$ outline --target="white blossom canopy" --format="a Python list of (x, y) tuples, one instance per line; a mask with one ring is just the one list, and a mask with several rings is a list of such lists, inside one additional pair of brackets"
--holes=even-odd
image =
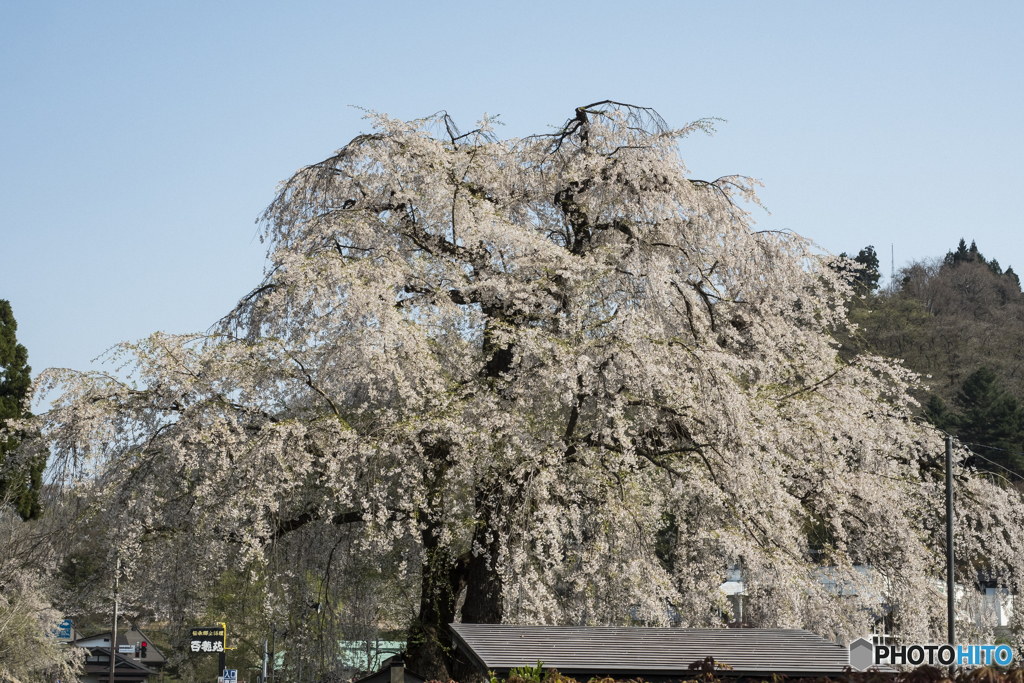
[[(211, 334), (178, 336), (159, 334), (119, 349), (133, 376), (51, 371), (42, 386), (64, 391), (43, 420), (65, 477), (91, 496), (98, 514), (121, 523), (122, 544), (170, 545), (185, 534), (197, 565), (260, 562), (296, 533), (327, 573), (339, 528), (358, 537), (362, 553), (395, 561), (395, 571), (422, 586), (418, 622), (428, 644), (443, 641), (447, 621), (717, 625), (730, 618), (731, 607), (719, 589), (729, 567), (740, 567), (749, 601), (745, 619), (756, 625), (804, 627), (841, 640), (865, 634), (884, 611), (907, 637), (930, 638), (944, 632), (941, 437), (914, 420), (908, 390), (917, 379), (898, 364), (875, 356), (840, 360), (849, 277), (809, 241), (791, 233), (755, 230), (745, 206), (757, 201), (747, 177), (693, 180), (678, 155), (678, 142), (707, 122), (671, 130), (650, 110), (605, 102), (585, 107), (553, 134), (500, 141), (487, 120), (465, 135), (443, 114), (408, 123), (372, 113), (374, 131), (288, 179), (263, 217), (270, 252), (266, 278)], [(1018, 493), (959, 470), (959, 550), (967, 583), (981, 565), (1010, 585), (1020, 581), (1023, 520)], [(447, 655), (436, 653), (428, 665), (441, 672)]]

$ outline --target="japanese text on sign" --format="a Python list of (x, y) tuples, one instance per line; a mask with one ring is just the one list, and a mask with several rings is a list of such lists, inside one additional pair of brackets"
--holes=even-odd
[(221, 628), (197, 628), (191, 630), (191, 633), (189, 646), (191, 651), (195, 653), (204, 652), (224, 652), (225, 629)]

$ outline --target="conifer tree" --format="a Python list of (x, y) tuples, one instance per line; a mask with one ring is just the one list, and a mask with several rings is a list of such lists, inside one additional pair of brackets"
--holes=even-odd
[(1014, 469), (1021, 469), (1016, 453), (1021, 450), (1022, 437), (1024, 433), (1024, 413), (1017, 399), (1004, 390), (996, 374), (987, 367), (982, 367), (969, 376), (953, 400), (962, 413), (956, 419), (959, 439), (971, 444), (972, 449), (989, 459), (997, 461)]
[(1012, 267), (1008, 267), (1004, 274), (1004, 276), (1014, 282), (1018, 291), (1020, 290), (1020, 280), (1018, 275), (1013, 271)]
[(968, 377), (954, 397), (952, 410), (939, 396), (933, 394), (929, 399), (924, 410), (924, 417), (937, 428), (955, 435), (985, 460), (974, 463), (981, 469), (1002, 473), (1000, 467), (993, 468), (993, 462), (1018, 472), (1024, 471), (1024, 459), (1019, 454), (1024, 448), (1024, 410), (1015, 397), (1008, 393), (1001, 384), (996, 373), (989, 368), (983, 366)]
[(856, 281), (860, 288), (869, 292), (873, 292), (878, 286), (878, 282), (880, 277), (879, 268), (879, 262), (874, 246), (870, 245), (860, 251), (854, 260), (864, 266), (864, 269), (857, 274)]
[(861, 265), (862, 269), (855, 270), (851, 267), (834, 265), (841, 272), (849, 272), (852, 276), (852, 283), (859, 294), (873, 293), (877, 288), (880, 277), (879, 268), (879, 262), (876, 251), (872, 245), (868, 245), (858, 253), (856, 257), (849, 257), (846, 252), (840, 253), (840, 259), (849, 259)]
[(37, 457), (25, 463), (14, 462), (12, 457), (20, 442), (19, 435), (3, 432), (10, 421), (27, 417), (25, 403), (31, 384), (31, 371), (26, 348), (17, 342), (16, 336), (17, 324), (9, 301), (0, 299), (0, 499), (9, 498), (12, 505), (24, 519), (37, 517), (41, 511), (39, 495), (42, 484), (42, 472), (46, 462)]

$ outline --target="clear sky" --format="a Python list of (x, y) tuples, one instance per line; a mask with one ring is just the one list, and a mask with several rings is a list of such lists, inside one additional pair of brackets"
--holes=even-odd
[(1018, 2), (527, 2), (61, 2), (0, 0), (0, 298), (10, 299), (35, 373), (49, 365), (84, 369), (110, 345), (158, 331), (204, 331), (261, 279), (264, 252), (253, 221), (272, 198), (276, 184), (303, 165), (321, 160), (367, 127), (355, 105), (409, 119), (446, 109), (466, 128), (483, 113), (500, 114), (508, 137), (539, 132), (570, 117), (574, 107), (606, 98), (655, 107), (672, 126), (703, 117), (725, 118), (714, 137), (688, 139), (681, 151), (695, 178), (740, 173), (762, 179), (769, 215), (759, 214), (761, 227), (794, 229), (834, 253), (875, 245), (888, 276), (891, 244), (898, 262), (943, 254), (962, 237), (975, 240), (983, 253), (1024, 274), (1024, 225), (1019, 210), (1024, 173), (1024, 3)]

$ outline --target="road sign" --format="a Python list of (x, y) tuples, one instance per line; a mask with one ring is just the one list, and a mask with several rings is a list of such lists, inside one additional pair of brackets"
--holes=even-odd
[(57, 630), (57, 639), (70, 640), (72, 636), (72, 623), (70, 619), (65, 619), (59, 623)]
[(126, 645), (118, 645), (118, 654), (134, 654), (135, 650), (135, 646), (131, 644)]
[(226, 669), (223, 672), (224, 683), (236, 683), (238, 670)]

